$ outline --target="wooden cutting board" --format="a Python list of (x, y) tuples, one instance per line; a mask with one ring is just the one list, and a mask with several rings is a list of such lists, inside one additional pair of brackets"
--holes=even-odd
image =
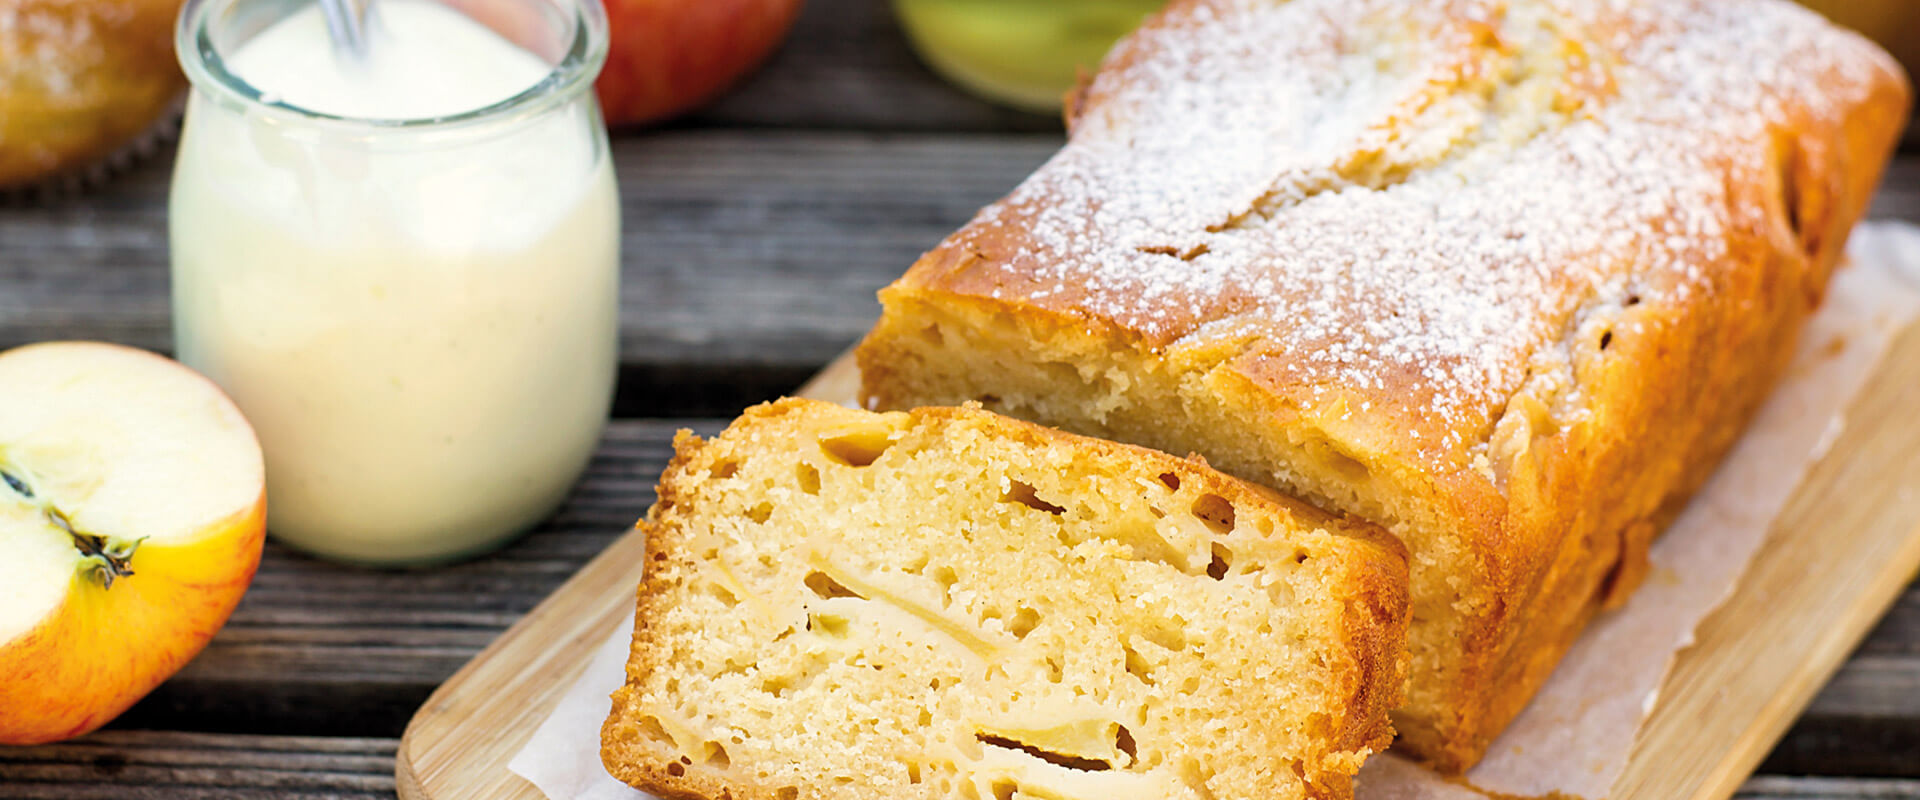
[[(1613, 794), (1614, 800), (1722, 800), (1729, 798), (1920, 568), (1920, 419), (1913, 402), (1920, 389), (1920, 324), (1899, 335), (1873, 379), (1848, 410), (1846, 427), (1827, 455), (1813, 467), (1784, 509), (1733, 596), (1697, 630), (1697, 644), (1678, 656)], [(507, 770), (507, 763), (545, 719), (616, 626), (629, 625), (633, 592), (640, 579), (645, 539), (636, 531), (618, 540), (440, 687), (414, 717), (398, 747), (396, 781), (402, 800), (544, 800), (538, 789)], [(856, 394), (857, 372), (844, 355), (797, 393), (843, 402)]]

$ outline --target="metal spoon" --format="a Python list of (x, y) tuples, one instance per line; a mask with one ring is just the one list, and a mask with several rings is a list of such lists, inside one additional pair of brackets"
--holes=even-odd
[(367, 49), (367, 19), (373, 0), (318, 0), (329, 30), (329, 34), (336, 54), (355, 62), (365, 61)]

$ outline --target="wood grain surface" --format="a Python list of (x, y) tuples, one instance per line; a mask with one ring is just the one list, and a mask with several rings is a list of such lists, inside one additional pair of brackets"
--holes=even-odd
[[(336, 565), (305, 557), (270, 542), (259, 577), (229, 624), (198, 659), (121, 719), (120, 727), (153, 728), (169, 725), (198, 730), (396, 736), (432, 690), (631, 526), (653, 500), (652, 483), (668, 461), (672, 432), (683, 427), (710, 434), (725, 424), (721, 419), (615, 420), (584, 480), (566, 506), (547, 524), (494, 557), (426, 571), (379, 571)], [(1815, 699), (1763, 768), (1772, 772), (1915, 776), (1920, 745), (1920, 587), (1909, 587)]]
[[(312, 737), (143, 732), (106, 732), (79, 742), (27, 749), (0, 749), (0, 768), (9, 779), (0, 785), (0, 796), (25, 800), (230, 800), (265, 797), (280, 800), (392, 800), (397, 792), (391, 768), (399, 740), (391, 738)], [(1889, 779), (1760, 776), (1747, 782), (1736, 796), (1748, 800), (1920, 800), (1920, 779)]]
[[(1745, 579), (1699, 631), (1697, 643), (1679, 656), (1612, 796), (1621, 800), (1718, 800), (1732, 796), (1920, 567), (1920, 422), (1910, 412), (1914, 387), (1920, 386), (1920, 326), (1912, 326), (1895, 341), (1876, 376), (1847, 410), (1848, 425), (1830, 451), (1812, 468), (1774, 526)], [(508, 771), (505, 766), (580, 674), (595, 647), (627, 622), (645, 551), (643, 535), (635, 531), (622, 537), (433, 693), (409, 725), (397, 755), (397, 779), (402, 800), (541, 800), (540, 791)], [(850, 398), (854, 372), (844, 355), (799, 393), (843, 403)], [(1891, 752), (1894, 762), (1908, 761), (1911, 753)]]
[[(1920, 387), (1920, 325), (1911, 325), (1894, 344), (1873, 381), (1846, 412), (1846, 425), (1828, 453), (1807, 475), (1774, 522), (1771, 533), (1726, 603), (1697, 628), (1695, 644), (1677, 658), (1614, 792), (1619, 798), (1721, 798), (1732, 794), (1920, 569), (1920, 419), (1914, 418), (1914, 391)], [(1876, 693), (1882, 702), (1920, 695), (1909, 688), (1882, 685)], [(1920, 749), (1908, 749), (1903, 756), (1910, 764), (1920, 757)]]
[(58, 800), (143, 800), (150, 798), (205, 800), (267, 796), (289, 800), (393, 797), (395, 793), (391, 766), (397, 742), (389, 738), (312, 737), (202, 734), (165, 732), (107, 732), (69, 743), (30, 748), (0, 748), (0, 769), (7, 777), (0, 785), (0, 797)]
[[(731, 414), (752, 401), (791, 389), (861, 335), (879, 312), (873, 295), (919, 255), (1042, 162), (1060, 143), (1053, 135), (878, 134), (840, 131), (673, 130), (620, 139), (615, 147), (623, 207), (623, 260), (620, 415)], [(76, 205), (8, 211), (0, 222), (0, 348), (51, 338), (104, 339), (164, 351), (170, 350), (164, 211), (167, 169), (155, 163)], [(1896, 163), (1870, 214), (1876, 218), (1920, 221), (1920, 154)]]
[[(662, 129), (623, 135), (613, 145), (623, 200), (623, 365), (617, 413), (589, 475), (559, 516), (495, 556), (428, 571), (380, 571), (326, 564), (270, 544), (259, 576), (234, 619), (200, 658), (105, 732), (69, 744), (0, 750), (0, 798), (392, 798), (394, 754), (404, 725), (435, 688), (624, 533), (648, 505), (674, 428), (713, 429), (743, 406), (792, 389), (863, 332), (877, 310), (871, 293), (983, 204), (1006, 191), (1059, 145), (1056, 119), (1001, 110), (952, 90), (913, 59), (882, 0), (809, 0), (792, 38), (760, 74), (712, 107)], [(104, 339), (169, 351), (165, 202), (172, 154), (166, 151), (85, 196), (0, 209), (0, 347), (58, 338)], [(1743, 791), (1748, 798), (1920, 799), (1920, 589), (1910, 587), (1794, 723)], [(1873, 216), (1920, 221), (1920, 137), (1910, 128), (1908, 148), (1875, 201)]]
[[(661, 132), (619, 139), (614, 147), (622, 204), (622, 413), (732, 414), (755, 397), (790, 390), (860, 335), (879, 313), (873, 294), (923, 251), (1011, 187), (1060, 145), (1053, 135), (987, 136), (730, 130)], [(156, 162), (76, 204), (7, 210), (0, 223), (0, 348), (52, 338), (104, 339), (166, 352), (171, 349), (165, 223), (167, 166)], [(713, 393), (702, 409), (688, 409), (689, 394)]]
[(808, 0), (788, 43), (752, 79), (713, 105), (680, 122), (681, 126), (727, 126), (957, 132), (1058, 132), (1062, 127), (1058, 117), (1007, 110), (956, 91), (920, 63), (902, 35), (886, 0)]

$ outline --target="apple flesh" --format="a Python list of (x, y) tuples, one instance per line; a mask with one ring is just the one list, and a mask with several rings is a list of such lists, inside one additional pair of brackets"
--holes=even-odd
[(798, 15), (802, 0), (605, 0), (609, 35), (609, 55), (595, 86), (606, 121), (612, 128), (656, 121), (680, 114), (714, 98), (759, 65), (782, 41)]
[(34, 744), (78, 736), (104, 725), (185, 665), (222, 626), (244, 593), (258, 565), (264, 534), (264, 471), (257, 439), (237, 409), (213, 383), (173, 361), (140, 350), (96, 343), (63, 342), (28, 346), (0, 353), (0, 744)]

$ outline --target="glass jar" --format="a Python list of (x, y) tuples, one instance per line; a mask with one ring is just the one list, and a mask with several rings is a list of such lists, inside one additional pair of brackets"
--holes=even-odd
[(1080, 72), (1092, 75), (1113, 43), (1137, 27), (1145, 16), (1163, 6), (1166, 0), (893, 0), (897, 17), (922, 60), (946, 79), (986, 99), (1026, 111), (1052, 113), (1060, 110), (1064, 95), (1073, 88)]
[(454, 560), (499, 546), (553, 512), (583, 471), (606, 423), (617, 369), (619, 208), (604, 127), (591, 89), (608, 47), (604, 13), (597, 0), (452, 0), (445, 7), (483, 24), (551, 69), (530, 88), (483, 108), (416, 117), (360, 118), (317, 112), (255, 88), (228, 67), (247, 42), (294, 13), (311, 12), (311, 0), (190, 0), (183, 9), (175, 44), (192, 87), (173, 176), (169, 219), (175, 344), (180, 358), (225, 388), (253, 424), (266, 454), (269, 530), (280, 541), (329, 558), (381, 566)]

